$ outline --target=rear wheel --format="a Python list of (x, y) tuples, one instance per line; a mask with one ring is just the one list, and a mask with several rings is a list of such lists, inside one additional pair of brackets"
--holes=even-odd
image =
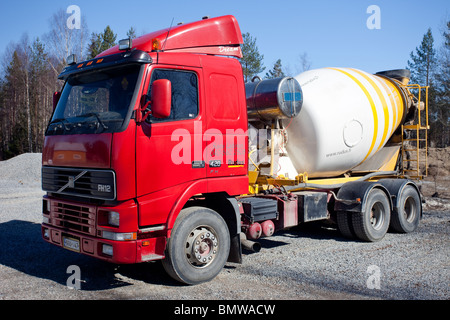
[(188, 284), (197, 284), (211, 280), (219, 274), (225, 264), (229, 254), (230, 246), (230, 237), (227, 225), (223, 218), (216, 212), (208, 208), (196, 207), (190, 207), (181, 211), (174, 226), (166, 248), (166, 257), (163, 261), (163, 265), (167, 273), (176, 280)]
[(392, 212), (391, 221), (391, 227), (394, 231), (402, 233), (409, 233), (415, 231), (417, 228), (419, 223), (421, 212), (421, 202), (419, 194), (417, 190), (411, 185), (407, 185), (402, 191), (400, 195), (399, 200), (398, 210)]
[(337, 215), (336, 220), (337, 218), (337, 224), (339, 232), (345, 237), (351, 239), (355, 237), (355, 234), (353, 230), (352, 221), (352, 212), (338, 212)]
[(358, 213), (354, 213), (352, 216), (352, 224), (356, 235), (359, 239), (372, 242), (381, 240), (385, 235), (389, 227), (391, 211), (388, 197), (381, 189), (372, 189), (367, 196), (365, 208), (364, 212)]

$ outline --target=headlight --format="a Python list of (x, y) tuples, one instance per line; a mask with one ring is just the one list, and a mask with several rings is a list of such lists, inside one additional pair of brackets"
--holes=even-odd
[(119, 241), (129, 241), (136, 240), (137, 238), (137, 233), (133, 232), (127, 233), (119, 233), (107, 231), (103, 231), (102, 234), (103, 238), (110, 240)]
[(115, 227), (119, 227), (120, 223), (120, 214), (117, 212), (110, 211), (109, 213), (108, 211), (108, 224)]
[(50, 237), (49, 234), (49, 229), (45, 228), (44, 227), (43, 236), (47, 239), (51, 238)]
[(102, 253), (109, 256), (113, 256), (113, 247), (111, 245), (103, 244), (102, 247)]

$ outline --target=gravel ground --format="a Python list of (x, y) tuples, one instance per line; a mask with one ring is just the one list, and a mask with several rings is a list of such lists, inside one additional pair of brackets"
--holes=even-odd
[[(228, 263), (220, 274), (211, 282), (195, 286), (180, 285), (165, 274), (160, 262), (128, 266), (117, 266), (64, 250), (46, 243), (40, 238), (41, 198), (44, 193), (40, 190), (40, 154), (26, 154), (0, 163), (0, 300), (58, 299), (93, 300), (115, 299), (172, 300), (298, 300), (332, 299), (450, 300), (449, 228), (450, 222), (450, 199), (429, 198), (419, 230), (409, 235), (388, 233), (382, 241), (375, 243), (366, 243), (344, 239), (335, 229), (307, 225), (278, 233), (273, 237), (261, 240), (262, 248), (259, 253), (244, 252), (243, 265)], [(81, 268), (81, 290), (70, 289), (66, 284), (71, 273), (67, 273), (67, 268), (73, 264)], [(379, 281), (371, 281), (378, 276)]]

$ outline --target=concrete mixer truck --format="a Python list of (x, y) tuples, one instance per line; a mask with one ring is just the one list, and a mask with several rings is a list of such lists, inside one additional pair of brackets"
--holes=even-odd
[(427, 124), (414, 122), (426, 109), (426, 103), (421, 88), (408, 85), (408, 70), (385, 71), (375, 75), (349, 68), (327, 68), (309, 71), (294, 77), (255, 81), (245, 84), (240, 63), (242, 38), (238, 23), (233, 16), (222, 16), (179, 25), (133, 39), (125, 39), (91, 60), (79, 62), (72, 54), (58, 78), (64, 81), (63, 90), (54, 94), (54, 111), (47, 127), (42, 159), (43, 214), (42, 237), (47, 243), (116, 264), (129, 264), (160, 260), (169, 275), (180, 282), (194, 284), (211, 280), (220, 272), (226, 262), (242, 263), (242, 248), (259, 251), (258, 239), (307, 222), (323, 220), (335, 224), (343, 235), (362, 241), (380, 241), (390, 228), (397, 232), (411, 232), (416, 229), (422, 214), (422, 200), (418, 187), (408, 176), (422, 175), (412, 164), (415, 157), (411, 150), (423, 143), (423, 137), (417, 134), (404, 135), (405, 131), (426, 130)]

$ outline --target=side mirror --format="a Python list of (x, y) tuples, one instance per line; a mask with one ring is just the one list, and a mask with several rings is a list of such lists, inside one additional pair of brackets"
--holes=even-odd
[(61, 96), (61, 92), (55, 92), (53, 95), (53, 110), (55, 110)]
[(143, 95), (143, 99), (141, 103), (141, 107), (140, 111), (144, 113), (148, 106), (151, 105), (151, 110), (146, 113), (142, 115), (138, 122), (142, 122), (151, 114), (153, 117), (163, 119), (169, 117), (171, 112), (171, 101), (172, 97), (171, 82), (166, 79), (162, 79), (158, 80), (155, 80), (152, 84), (151, 94), (150, 101), (145, 102), (148, 97)]
[(171, 112), (171, 101), (172, 97), (171, 82), (166, 79), (161, 79), (159, 80), (155, 80), (152, 85), (152, 91), (151, 95), (152, 105), (152, 114), (154, 117), (163, 119), (169, 117)]

